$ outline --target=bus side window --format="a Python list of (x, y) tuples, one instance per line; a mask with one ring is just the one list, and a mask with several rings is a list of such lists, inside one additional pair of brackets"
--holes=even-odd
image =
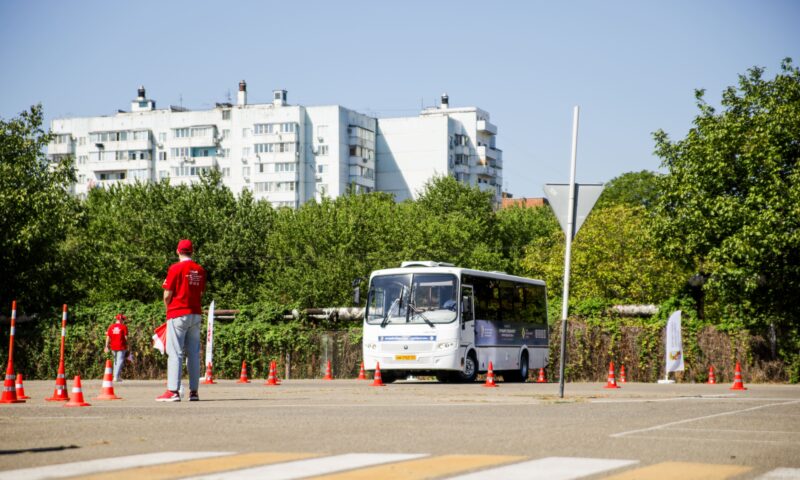
[(462, 298), (462, 317), (465, 321), (472, 320), (473, 316), (472, 297), (465, 295)]

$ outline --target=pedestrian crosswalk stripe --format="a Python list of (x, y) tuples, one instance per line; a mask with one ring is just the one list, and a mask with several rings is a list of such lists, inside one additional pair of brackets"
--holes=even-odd
[(548, 457), (540, 459), (509, 465), (455, 477), (451, 480), (482, 480), (491, 479), (514, 480), (571, 480), (612, 470), (639, 463), (633, 460), (603, 459), (568, 457)]
[(0, 472), (0, 480), (34, 480), (60, 478), (119, 470), (143, 466), (154, 465), (215, 456), (229, 455), (234, 452), (161, 452), (155, 453), (118, 457), (111, 459), (102, 459), (39, 467), (29, 468)]
[(758, 477), (756, 480), (800, 480), (800, 468), (779, 468), (768, 472), (763, 475)]
[[(280, 453), (259, 452), (192, 460), (166, 464), (136, 468), (114, 472), (113, 476), (114, 480), (137, 480), (141, 479), (156, 480), (168, 480), (182, 478), (193, 475), (207, 474), (241, 469), (313, 457), (313, 454), (293, 453)], [(108, 473), (98, 473), (91, 475), (79, 477), (73, 480), (103, 480), (108, 478)]]
[(672, 480), (679, 478), (682, 480), (722, 480), (736, 476), (751, 470), (750, 467), (734, 465), (712, 464), (673, 462), (665, 462), (623, 472), (607, 478), (615, 480), (635, 480), (645, 478), (655, 480), (663, 479), (666, 480)]
[(190, 477), (194, 480), (261, 480), (265, 478), (272, 480), (290, 480), (315, 476), (387, 463), (397, 462), (419, 458), (427, 455), (421, 454), (358, 454), (354, 453), (297, 461), (216, 474)]
[(495, 465), (522, 460), (526, 457), (510, 456), (476, 455), (444, 455), (431, 457), (350, 471), (329, 475), (314, 477), (313, 480), (370, 480), (374, 479), (389, 480), (410, 480), (436, 478)]

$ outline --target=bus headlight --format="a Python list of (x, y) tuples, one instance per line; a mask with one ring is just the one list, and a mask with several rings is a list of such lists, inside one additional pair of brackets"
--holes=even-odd
[(437, 349), (440, 350), (447, 350), (453, 348), (456, 344), (455, 342), (451, 341), (447, 342), (441, 342), (437, 344)]

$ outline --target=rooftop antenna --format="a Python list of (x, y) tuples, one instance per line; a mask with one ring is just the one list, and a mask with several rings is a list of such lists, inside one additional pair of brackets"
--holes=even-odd
[(182, 109), (183, 107), (183, 103), (182, 94), (179, 94), (179, 105)]
[(231, 92), (229, 88), (226, 95), (227, 103), (231, 103), (232, 101)]

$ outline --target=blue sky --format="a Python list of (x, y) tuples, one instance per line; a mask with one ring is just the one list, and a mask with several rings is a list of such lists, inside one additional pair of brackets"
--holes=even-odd
[(102, 115), (126, 108), (141, 83), (160, 108), (174, 103), (198, 110), (235, 95), (239, 80), (246, 79), (250, 103), (269, 102), (272, 89), (287, 88), (290, 103), (309, 105), (338, 104), (377, 116), (416, 115), (421, 106), (433, 106), (443, 92), (449, 93), (451, 106), (478, 106), (489, 112), (499, 131), (496, 145), (504, 151), (504, 188), (517, 196), (542, 196), (543, 183), (568, 181), (572, 106), (581, 105), (578, 165), (578, 182), (605, 182), (627, 171), (658, 170), (651, 133), (661, 127), (675, 139), (685, 136), (696, 113), (693, 89), (706, 88), (709, 101), (717, 103), (722, 89), (737, 82), (737, 76), (756, 64), (767, 69), (767, 78), (776, 75), (782, 58), (791, 57), (800, 65), (800, 1), (646, 1), (508, 2), (446, 1), (360, 2), (338, 1), (255, 2), (162, 1), (0, 1), (0, 116), (6, 119), (41, 101), (47, 121), (56, 117)]

